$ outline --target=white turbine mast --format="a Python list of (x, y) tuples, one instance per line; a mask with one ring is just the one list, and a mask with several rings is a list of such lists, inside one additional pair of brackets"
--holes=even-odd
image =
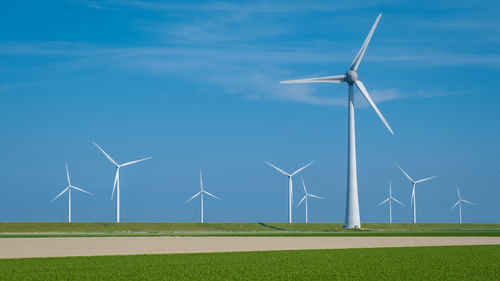
[(316, 161), (313, 161), (299, 169), (292, 173), (291, 174), (286, 172), (282, 170), (276, 166), (268, 162), (264, 162), (278, 171), (284, 175), (286, 175), (288, 178), (288, 222), (292, 224), (292, 216), (293, 196), (293, 184), (292, 177), (300, 172)]
[(112, 194), (111, 199), (112, 200), (114, 196), (115, 190), (116, 187), (116, 203), (117, 209), (116, 222), (119, 223), (120, 221), (120, 180), (119, 178), (120, 168), (144, 161), (152, 158), (153, 157), (149, 157), (138, 160), (128, 162), (121, 164), (119, 164), (110, 157), (97, 143), (93, 142), (93, 143), (105, 156), (116, 168), (116, 173), (114, 181)]
[(466, 200), (462, 199), (460, 193), (458, 185), (455, 187), (457, 188), (458, 200), (451, 208), (450, 211), (454, 209), (458, 204), (459, 208), (459, 222), (461, 225), (462, 221), (462, 202), (466, 203), (467, 204), (474, 205), (474, 204)]
[(416, 223), (416, 194), (415, 192), (416, 184), (419, 183), (438, 177), (437, 175), (435, 176), (430, 177), (414, 181), (400, 166), (396, 165), (403, 173), (412, 183), (412, 193), (410, 203), (410, 207), (413, 206), (413, 223)]
[(386, 203), (387, 201), (389, 204), (389, 221), (391, 225), (392, 223), (392, 201), (394, 201), (403, 206), (405, 206), (405, 205), (392, 196), (392, 184), (390, 180), (389, 196), (388, 198), (381, 202), (378, 206), (380, 206)]
[(59, 197), (66, 192), (68, 192), (68, 222), (71, 223), (71, 189), (74, 189), (91, 195), (95, 195), (93, 193), (86, 191), (78, 187), (72, 185), (71, 183), (69, 171), (67, 163), (65, 161), (67, 179), (68, 183), (68, 186), (60, 193), (53, 199), (52, 198), (51, 203), (53, 202)]
[(358, 195), (357, 178), (356, 154), (355, 137), (355, 126), (354, 109), (353, 86), (355, 85), (371, 106), (391, 134), (395, 134), (374, 102), (363, 84), (358, 78), (357, 70), (367, 48), (371, 38), (382, 14), (379, 14), (372, 27), (361, 48), (355, 57), (349, 68), (345, 74), (341, 75), (313, 78), (294, 80), (282, 81), (279, 83), (339, 83), (346, 82), (348, 85), (348, 156), (347, 185), (346, 211), (344, 228), (361, 228)]
[(204, 194), (208, 195), (219, 200), (223, 200), (222, 199), (206, 191), (205, 190), (203, 184), (201, 168), (200, 170), (200, 191), (190, 198), (185, 202), (186, 204), (193, 199), (200, 195), (201, 209), (201, 223), (204, 223)]
[(323, 197), (315, 196), (317, 195), (309, 194), (307, 191), (306, 186), (304, 182), (303, 177), (301, 177), (303, 187), (305, 195), (303, 197), (296, 207), (300, 206), (302, 202), (306, 201), (305, 202), (305, 222), (308, 223), (308, 197), (310, 197), (320, 199), (324, 199)]

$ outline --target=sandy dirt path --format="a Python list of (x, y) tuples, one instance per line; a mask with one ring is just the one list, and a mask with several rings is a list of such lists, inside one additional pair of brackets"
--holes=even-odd
[(76, 238), (0, 238), (0, 258), (51, 257), (81, 256), (120, 255), (151, 254), (191, 253), (277, 250), (326, 249), (388, 247), (457, 245), (477, 245), (500, 244), (500, 237), (92, 237)]

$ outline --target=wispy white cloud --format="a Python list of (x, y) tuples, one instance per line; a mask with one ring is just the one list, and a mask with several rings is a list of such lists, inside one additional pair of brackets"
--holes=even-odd
[[(175, 76), (203, 83), (208, 83), (222, 88), (225, 92), (240, 94), (252, 99), (272, 99), (331, 106), (345, 106), (345, 92), (340, 85), (335, 91), (340, 95), (322, 96), (313, 85), (283, 85), (278, 83), (279, 80), (297, 78), (287, 69), (286, 65), (299, 63), (316, 64), (350, 62), (343, 56), (328, 54), (325, 50), (322, 54), (294, 48), (274, 50), (245, 49), (231, 50), (206, 49), (171, 47), (134, 47), (122, 48), (100, 47), (82, 43), (56, 42), (39, 42), (33, 43), (11, 42), (0, 44), (0, 55), (31, 55), (57, 57), (57, 63), (46, 67), (53, 72), (66, 73), (91, 68), (119, 69), (166, 77)], [(413, 66), (418, 63), (441, 65), (476, 64), (498, 67), (500, 63), (500, 56), (494, 55), (487, 57), (464, 54), (434, 54), (430, 57), (418, 55), (395, 57), (391, 55), (370, 55), (370, 61), (404, 61), (411, 62)], [(411, 97), (430, 97), (435, 95), (422, 90), (412, 93), (403, 93), (396, 89), (368, 89), (377, 103)], [(316, 73), (311, 76), (338, 74), (342, 73)], [(361, 106), (365, 106), (363, 98), (358, 101)]]
[(104, 5), (102, 5), (106, 3), (103, 1), (85, 0), (70, 0), (70, 2), (81, 4), (82, 4), (90, 8), (97, 9), (106, 9), (108, 8)]
[(335, 3), (327, 2), (322, 2), (306, 1), (291, 3), (288, 1), (242, 1), (236, 2), (232, 1), (200, 2), (179, 1), (171, 3), (159, 1), (114, 0), (93, 1), (77, 0), (72, 1), (78, 3), (85, 5), (90, 8), (98, 8), (107, 7), (111, 8), (124, 7), (129, 7), (162, 12), (177, 10), (206, 11), (233, 11), (259, 13), (302, 13), (305, 11), (339, 11), (348, 10), (371, 7), (391, 1), (378, 0), (376, 4), (372, 1), (347, 1)]
[(428, 26), (434, 28), (439, 28), (451, 30), (479, 29), (488, 28), (495, 28), (499, 26), (497, 22), (485, 21), (485, 19), (477, 20), (479, 19), (463, 19), (455, 20), (457, 19), (452, 20), (448, 19), (434, 20), (430, 20), (416, 19), (415, 24)]
[[(348, 54), (354, 54), (355, 49), (341, 50), (333, 52), (329, 49), (315, 49), (306, 47), (302, 48), (270, 48), (266, 50), (261, 48), (245, 47), (237, 49), (173, 47), (163, 47), (159, 46), (153, 47), (142, 46), (134, 47), (102, 47), (84, 43), (64, 42), (45, 41), (41, 42), (8, 42), (0, 43), (0, 55), (28, 55), (89, 57), (94, 56), (171, 58), (179, 60), (187, 60), (191, 57), (196, 61), (200, 61), (247, 62), (296, 63), (350, 63), (351, 58)], [(418, 65), (454, 66), (459, 65), (496, 68), (500, 67), (500, 54), (492, 53), (486, 53), (480, 54), (472, 53), (444, 52), (428, 48), (424, 49), (407, 48), (402, 47), (395, 50), (379, 47), (369, 53), (371, 54), (363, 60), (373, 62), (414, 62), (413, 66)]]
[[(24, 55), (58, 57), (57, 61), (47, 66), (51, 72), (69, 72), (92, 68), (132, 71), (163, 77), (174, 76), (219, 86), (229, 93), (240, 94), (253, 99), (271, 99), (333, 106), (346, 104), (344, 92), (340, 86), (337, 96), (326, 96), (313, 85), (298, 85), (288, 86), (277, 84), (279, 80), (303, 77), (342, 74), (342, 67), (335, 73), (322, 73), (292, 72), (287, 69), (298, 70), (297, 66), (310, 66), (314, 65), (315, 69), (331, 71), (331, 65), (348, 66), (359, 46), (347, 46), (341, 42), (300, 40), (291, 44), (268, 44), (276, 36), (285, 36), (297, 30), (275, 22), (286, 22), (278, 16), (285, 13), (337, 11), (355, 9), (360, 5), (366, 8), (366, 3), (344, 2), (340, 4), (305, 2), (294, 3), (257, 1), (236, 3), (230, 2), (212, 2), (200, 3), (178, 2), (169, 3), (154, 1), (115, 0), (93, 1), (73, 0), (92, 9), (113, 9), (128, 8), (148, 10), (161, 15), (182, 15), (172, 22), (160, 17), (153, 20), (134, 19), (135, 26), (146, 32), (165, 35), (166, 40), (147, 46), (103, 46), (74, 42), (0, 42), (0, 55), (17, 56)], [(472, 66), (500, 68), (500, 53), (470, 53), (415, 46), (396, 36), (396, 40), (387, 40), (371, 47), (364, 62), (387, 63), (404, 63), (413, 67), (444, 66)], [(414, 96), (433, 96), (420, 93), (404, 93), (396, 89), (368, 89), (378, 103)], [(427, 20), (416, 24), (442, 28), (477, 28), (473, 22), (453, 23), (444, 24)], [(266, 13), (265, 20), (255, 14)], [(356, 102), (363, 106), (366, 102), (362, 99)]]
[(221, 44), (225, 44), (235, 42), (241, 43), (273, 36), (281, 35), (284, 33), (281, 26), (269, 24), (266, 28), (263, 28), (263, 24), (256, 22), (246, 13), (239, 13), (209, 15), (201, 17), (197, 16), (189, 20), (183, 19), (185, 21), (171, 22), (166, 23), (162, 22), (139, 20), (136, 21), (138, 28), (144, 31), (155, 33), (162, 35), (163, 41), (167, 43), (209, 45), (216, 43)]

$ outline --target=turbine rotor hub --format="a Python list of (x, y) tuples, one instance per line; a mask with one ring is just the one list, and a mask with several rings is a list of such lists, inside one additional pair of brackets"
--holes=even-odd
[(358, 76), (356, 72), (352, 70), (350, 70), (346, 72), (345, 77), (345, 81), (349, 84), (353, 84), (357, 79), (358, 81)]

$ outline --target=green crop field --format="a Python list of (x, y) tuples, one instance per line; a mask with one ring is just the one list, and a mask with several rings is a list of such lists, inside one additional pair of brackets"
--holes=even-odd
[(157, 255), (82, 257), (14, 259), (0, 260), (0, 280), (7, 280), (434, 280), (438, 281), (455, 280), (500, 280), (500, 245), (493, 246), (461, 246), (361, 249), (288, 251), (221, 253)]
[(396, 223), (392, 224), (382, 223), (365, 223), (360, 230), (344, 230), (341, 223), (312, 223), (308, 224), (302, 223), (212, 223), (122, 223), (51, 223), (41, 222), (39, 223), (0, 223), (0, 237), (44, 237), (77, 236), (367, 236), (461, 236), (500, 236), (500, 224), (458, 224), (424, 223), (413, 224), (409, 223)]

